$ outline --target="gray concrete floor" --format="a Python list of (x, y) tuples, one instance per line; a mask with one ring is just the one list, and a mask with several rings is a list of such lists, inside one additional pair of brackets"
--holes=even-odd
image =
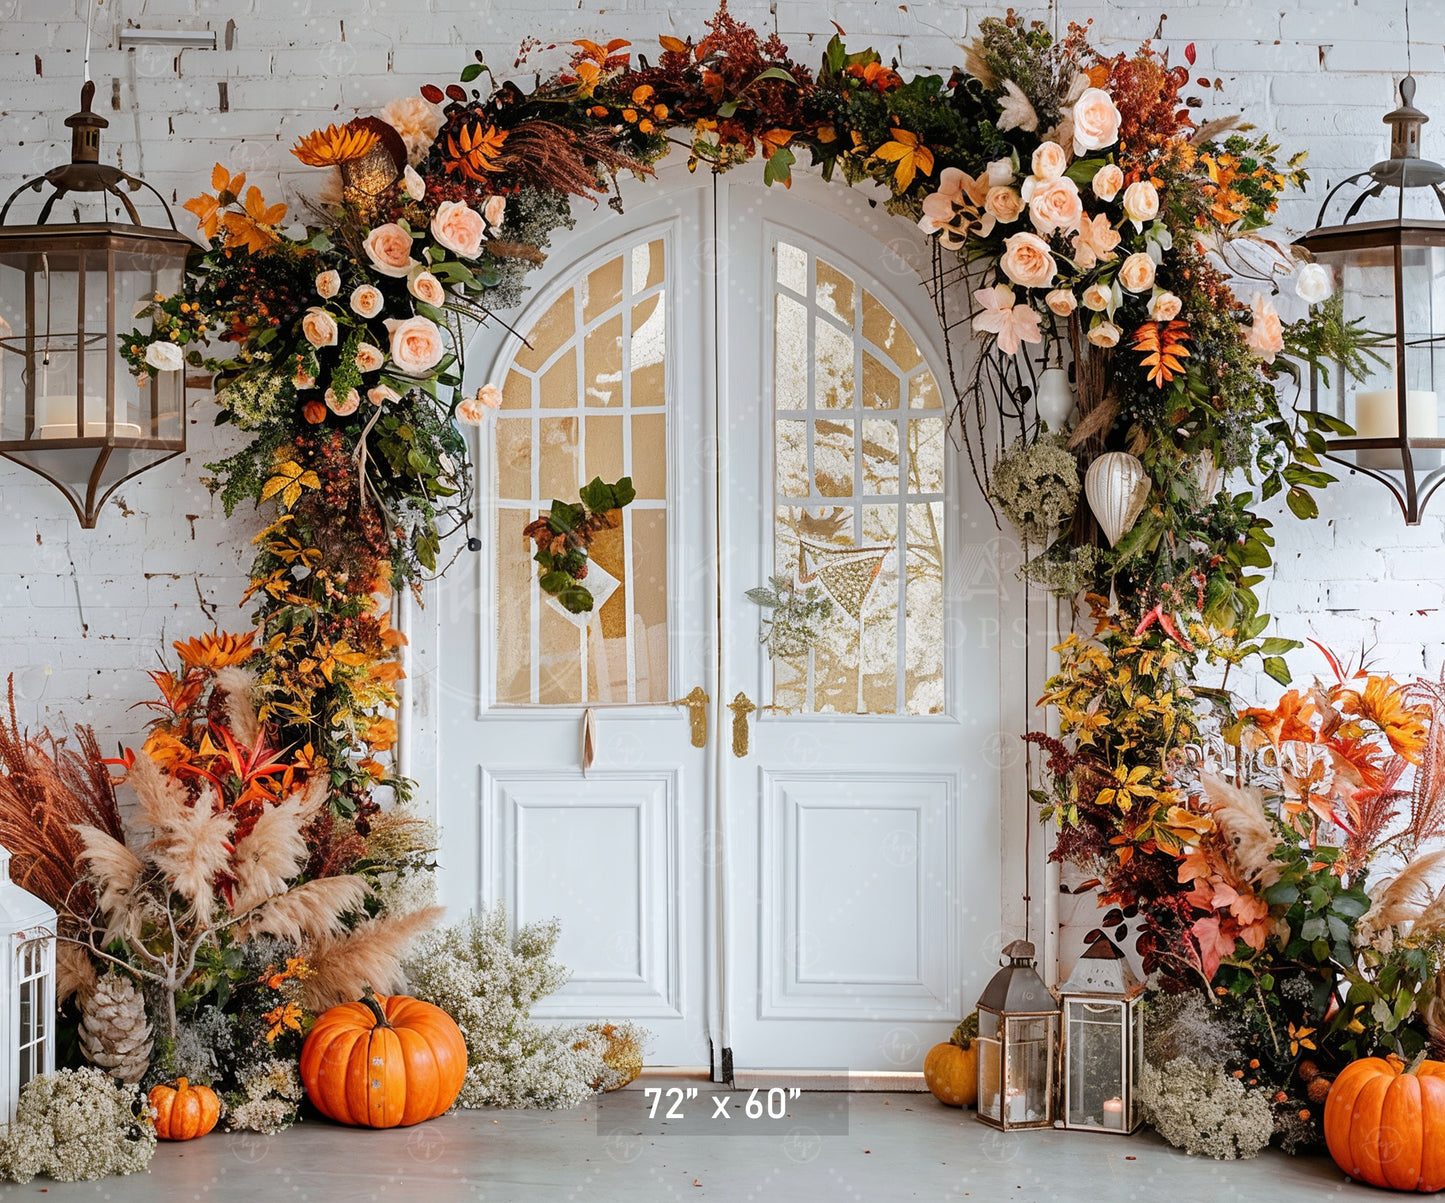
[[(792, 1200), (965, 1200), (987, 1203), (1120, 1203), (1131, 1199), (1165, 1203), (1276, 1203), (1386, 1197), (1347, 1181), (1327, 1158), (1290, 1158), (1271, 1150), (1251, 1161), (1222, 1163), (1188, 1157), (1144, 1131), (1130, 1138), (1046, 1131), (1001, 1135), (921, 1094), (816, 1095), (792, 1105), (797, 1111), (761, 1136), (707, 1117), (713, 1107), (690, 1104), (693, 1113), (682, 1126), (646, 1118), (650, 1101), (638, 1084), (596, 1105), (565, 1112), (481, 1111), (455, 1113), (411, 1129), (374, 1132), (308, 1119), (276, 1137), (217, 1134), (192, 1143), (161, 1144), (147, 1173), (93, 1183), (60, 1184), (44, 1179), (0, 1188), (0, 1198), (51, 1203), (98, 1199), (127, 1203), (188, 1200), (281, 1203), (286, 1201), (451, 1200)], [(816, 1130), (834, 1128), (846, 1107), (847, 1134), (817, 1135)], [(702, 1084), (702, 1102), (718, 1088)]]

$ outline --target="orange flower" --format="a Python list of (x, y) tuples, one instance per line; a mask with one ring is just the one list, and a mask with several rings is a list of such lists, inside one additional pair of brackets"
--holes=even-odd
[(213, 671), (243, 662), (253, 654), (254, 631), (239, 635), (215, 631), (197, 638), (193, 638), (183, 643), (177, 640), (173, 645), (186, 667)]
[(1405, 699), (1404, 689), (1390, 677), (1370, 675), (1362, 692), (1338, 687), (1332, 692), (1334, 701), (1345, 714), (1359, 716), (1374, 724), (1383, 732), (1395, 752), (1413, 764), (1418, 764), (1427, 739), (1429, 708), (1424, 706), (1410, 706)]
[(397, 728), (394, 720), (377, 717), (370, 720), (362, 734), (364, 741), (377, 752), (387, 752), (397, 741)]
[(361, 158), (374, 149), (379, 140), (378, 134), (368, 127), (348, 125), (332, 125), (299, 138), (291, 153), (304, 164), (315, 167), (335, 166)]
[(179, 739), (163, 729), (158, 728), (149, 735), (141, 749), (164, 772), (172, 772), (190, 761), (192, 753), (190, 748)]
[(301, 1033), (304, 1013), (299, 1005), (293, 1002), (289, 1002), (275, 1008), (263, 1016), (263, 1020), (268, 1026), (265, 1039), (272, 1044), (284, 1031), (289, 1030)]
[(933, 172), (934, 156), (932, 151), (921, 143), (918, 135), (910, 131), (895, 127), (892, 131), (892, 139), (879, 147), (875, 153), (877, 158), (893, 165), (894, 187), (896, 192), (903, 193), (909, 189), (916, 175), (928, 176)]
[(1184, 321), (1175, 320), (1167, 322), (1145, 322), (1136, 329), (1133, 336), (1133, 349), (1144, 353), (1140, 365), (1149, 369), (1147, 379), (1159, 388), (1185, 372), (1181, 360), (1191, 354), (1185, 345), (1188, 327)]
[(655, 92), (654, 88), (650, 85), (640, 85), (634, 89), (631, 95), (632, 102), (636, 105), (646, 105)]
[(252, 253), (262, 252), (280, 240), (272, 228), (285, 217), (288, 207), (283, 203), (267, 206), (258, 188), (252, 186), (247, 189), (244, 213), (227, 212), (221, 215), (220, 222), (225, 229), (227, 246), (240, 247)]
[(489, 174), (499, 169), (497, 159), (507, 138), (506, 131), (498, 131), (494, 125), (489, 125), (484, 133), (479, 123), (471, 126), (463, 125), (457, 135), (448, 137), (448, 150), (451, 160), (445, 164), (448, 172), (459, 170), (470, 179), (481, 181)]

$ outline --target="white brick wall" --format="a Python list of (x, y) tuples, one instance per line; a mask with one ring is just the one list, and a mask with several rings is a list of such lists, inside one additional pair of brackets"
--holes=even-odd
[[(296, 134), (411, 92), (423, 81), (450, 81), (475, 46), (506, 72), (524, 35), (567, 42), (578, 36), (628, 36), (647, 48), (661, 32), (695, 32), (712, 4), (634, 0), (606, 8), (581, 0), (114, 0), (96, 11), (92, 64), (100, 110), (111, 120), (106, 151), (179, 203), (203, 186), (218, 158), (272, 192), (314, 177), (285, 153)], [(55, 490), (18, 467), (0, 463), (0, 603), (8, 620), (0, 629), (0, 670), (14, 669), (22, 719), (71, 718), (93, 722), (107, 742), (139, 732), (144, 713), (126, 708), (143, 693), (158, 643), (220, 623), (237, 624), (254, 516), (226, 521), (200, 482), (203, 463), (230, 444), (204, 399), (193, 406), (189, 454), (124, 486), (95, 531), (82, 531)], [(1394, 76), (1405, 68), (1403, 0), (1242, 0), (1197, 4), (1181, 0), (1060, 0), (1060, 21), (1093, 19), (1094, 38), (1120, 50), (1158, 31), (1177, 56), (1191, 39), (1198, 51), (1197, 74), (1224, 79), (1220, 114), (1242, 103), (1256, 124), (1311, 152), (1311, 194), (1287, 207), (1280, 223), (1290, 235), (1308, 227), (1323, 187), (1381, 156)], [(1342, 651), (1373, 642), (1378, 660), (1401, 670), (1442, 668), (1440, 612), (1445, 600), (1445, 499), (1420, 528), (1407, 529), (1382, 487), (1360, 480), (1333, 489), (1315, 523), (1279, 520), (1278, 574), (1265, 593), (1283, 633), (1315, 636)], [(76, 106), (87, 0), (0, 0), (0, 194), (59, 161), (69, 143), (62, 121)], [(734, 0), (736, 15), (782, 33), (800, 60), (815, 61), (836, 19), (856, 45), (869, 41), (911, 69), (950, 67), (986, 9), (922, 0), (899, 3)], [(1426, 149), (1445, 159), (1445, 3), (1416, 0), (1410, 20), (1420, 103), (1440, 119), (1426, 130)], [(114, 50), (119, 26), (217, 30), (218, 51)], [(556, 49), (533, 58), (526, 69), (547, 69), (564, 53)], [(120, 110), (111, 110), (112, 80), (119, 80)]]

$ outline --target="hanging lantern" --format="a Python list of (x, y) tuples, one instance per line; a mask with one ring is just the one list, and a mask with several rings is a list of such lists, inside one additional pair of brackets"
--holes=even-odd
[(49, 905), (10, 880), (10, 852), (0, 846), (0, 1111), (7, 1125), (14, 1119), (20, 1089), (34, 1077), (54, 1072), (56, 1007), (55, 933), (58, 915)]
[(1100, 456), (1090, 463), (1085, 476), (1085, 493), (1091, 510), (1112, 547), (1132, 528), (1148, 499), (1150, 488), (1149, 478), (1141, 461), (1133, 455), (1122, 452), (1111, 452)]
[(1066, 370), (1061, 367), (1046, 368), (1040, 375), (1037, 386), (1036, 407), (1039, 418), (1046, 423), (1050, 431), (1056, 433), (1062, 430), (1074, 409), (1075, 401)]
[[(119, 352), (117, 336), (133, 328), (135, 311), (159, 293), (169, 295), (180, 290), (186, 258), (195, 244), (179, 232), (162, 197), (140, 179), (99, 161), (99, 133), (109, 122), (91, 111), (95, 85), (87, 80), (81, 91), (81, 110), (65, 121), (72, 131), (72, 161), (20, 186), (0, 208), (0, 454), (42, 475), (63, 491), (86, 529), (93, 527), (102, 504), (121, 482), (185, 450), (184, 368), (179, 365), (137, 383)], [(102, 221), (49, 224), (57, 203), (75, 194), (98, 194), (104, 206)], [(39, 191), (51, 188), (34, 225), (5, 224), (16, 199), (26, 190)], [(130, 195), (144, 186), (163, 208), (168, 228), (143, 225)], [(111, 220), (113, 204), (123, 208), (126, 220)]]
[(1062, 1121), (1064, 1128), (1128, 1134), (1141, 1122), (1136, 1097), (1143, 1060), (1143, 985), (1134, 975), (1122, 951), (1102, 932), (1090, 943), (1059, 992), (1063, 1016), (1062, 1063), (1063, 1092)]
[(1035, 969), (1033, 944), (1022, 940), (1011, 943), (1002, 951), (1008, 962), (991, 980), (976, 1004), (979, 1018), (977, 1119), (1002, 1130), (1054, 1126), (1054, 1069), (1060, 1007)]
[[(1445, 167), (1420, 157), (1421, 129), (1429, 117), (1414, 105), (1416, 81), (1408, 75), (1400, 83), (1401, 105), (1383, 118), (1392, 130), (1389, 158), (1341, 182), (1324, 199), (1313, 230), (1295, 242), (1327, 270), (1343, 304), (1342, 318), (1379, 337), (1374, 358), (1366, 356), (1367, 379), (1355, 379), (1338, 363), (1329, 365), (1327, 386), (1317, 370), (1310, 374), (1310, 406), (1352, 426), (1355, 436), (1330, 438), (1326, 452), (1331, 459), (1383, 482), (1401, 505), (1407, 524), (1416, 525), (1429, 498), (1445, 476), (1440, 464), (1440, 391), (1445, 388), (1445, 220)], [(1334, 220), (1337, 197), (1344, 213)]]

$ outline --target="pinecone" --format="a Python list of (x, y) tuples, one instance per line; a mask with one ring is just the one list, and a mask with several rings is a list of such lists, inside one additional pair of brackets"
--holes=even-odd
[(146, 1017), (143, 996), (131, 979), (112, 972), (99, 979), (94, 989), (84, 1001), (79, 1029), (79, 1039), (85, 1058), (121, 1082), (132, 1085), (139, 1082), (148, 1068), (153, 1043), (151, 1028)]

